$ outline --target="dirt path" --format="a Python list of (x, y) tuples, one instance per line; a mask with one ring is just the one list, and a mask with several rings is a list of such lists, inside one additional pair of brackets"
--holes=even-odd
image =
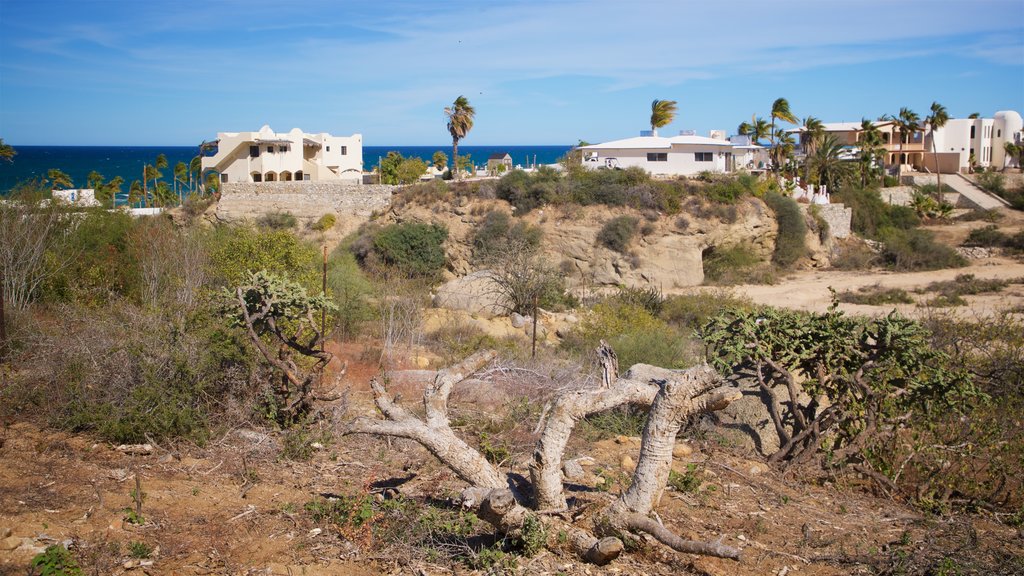
[[(810, 270), (797, 272), (772, 285), (741, 285), (731, 288), (737, 295), (746, 296), (756, 303), (819, 312), (826, 310), (831, 301), (830, 287), (839, 292), (877, 285), (883, 288), (899, 288), (910, 292), (923, 289), (933, 282), (952, 280), (960, 274), (972, 274), (981, 279), (1015, 280), (1024, 278), (1024, 263), (1006, 258), (990, 258), (972, 261), (968, 267), (925, 272), (899, 273), (884, 271), (854, 272)], [(1016, 283), (997, 293), (967, 296), (968, 308), (978, 315), (989, 315), (1006, 308), (1024, 304), (1024, 285)], [(851, 312), (872, 314), (888, 312), (894, 305), (878, 306), (842, 304), (842, 309)], [(911, 313), (916, 311), (920, 304), (895, 305), (900, 312)], [(919, 303), (931, 296), (917, 297)]]

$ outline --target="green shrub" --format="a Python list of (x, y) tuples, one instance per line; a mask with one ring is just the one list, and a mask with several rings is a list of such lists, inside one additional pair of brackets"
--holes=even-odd
[(679, 492), (688, 493), (695, 493), (699, 491), (702, 482), (698, 473), (697, 465), (688, 462), (686, 472), (681, 474), (671, 470), (669, 475), (668, 486)]
[(900, 229), (890, 228), (883, 231), (882, 236), (884, 247), (881, 256), (883, 263), (889, 268), (900, 271), (932, 270), (966, 266), (966, 260), (950, 247), (936, 242), (933, 235), (929, 231), (917, 229)]
[(595, 442), (621, 436), (637, 437), (641, 436), (644, 427), (648, 416), (648, 409), (643, 407), (626, 405), (595, 413), (587, 416), (580, 421), (580, 434), (589, 442)]
[(1006, 179), (1004, 175), (997, 172), (982, 172), (975, 175), (975, 183), (981, 188), (987, 192), (1001, 196), (1006, 193)]
[(563, 342), (564, 346), (581, 354), (588, 354), (597, 347), (601, 340), (605, 340), (616, 352), (623, 369), (636, 363), (643, 363), (672, 368), (683, 367), (689, 363), (684, 346), (685, 340), (670, 326), (641, 307), (610, 299), (595, 305)]
[(910, 304), (914, 302), (913, 298), (904, 290), (899, 288), (884, 288), (878, 284), (871, 286), (865, 286), (856, 291), (845, 291), (837, 294), (837, 298), (840, 302), (879, 306), (891, 304)]
[(653, 287), (640, 288), (638, 287), (620, 287), (614, 298), (618, 301), (628, 305), (638, 306), (644, 309), (652, 315), (657, 316), (661, 314), (665, 301), (665, 299), (660, 289)]
[(833, 269), (842, 270), (863, 270), (872, 268), (881, 262), (879, 254), (866, 243), (855, 238), (836, 241), (830, 262)]
[(35, 556), (31, 561), (32, 571), (32, 575), (37, 573), (41, 576), (82, 576), (83, 572), (69, 551), (61, 545), (57, 544), (48, 546), (42, 553)]
[(394, 268), (407, 277), (434, 277), (443, 270), (446, 260), (443, 245), (448, 236), (448, 230), (441, 225), (412, 222), (393, 224), (380, 229), (373, 237), (372, 243), (374, 252), (383, 264)]
[(620, 253), (625, 253), (628, 248), (630, 243), (637, 232), (639, 222), (637, 218), (630, 216), (619, 216), (607, 221), (598, 233), (596, 238), (598, 243), (607, 248)]
[(705, 325), (709, 319), (719, 313), (724, 309), (740, 309), (752, 307), (752, 303), (749, 299), (737, 297), (723, 289), (712, 291), (701, 291), (688, 294), (671, 296), (665, 299), (660, 316), (664, 320), (684, 334), (689, 334)]
[(374, 288), (372, 284), (358, 264), (347, 243), (341, 243), (329, 256), (327, 275), (329, 294), (337, 308), (331, 317), (340, 337), (345, 340), (359, 335), (364, 324), (374, 317), (374, 310), (370, 303)]
[(256, 222), (258, 226), (275, 230), (285, 230), (294, 229), (297, 225), (297, 220), (295, 216), (288, 212), (270, 212), (258, 218)]
[(378, 167), (381, 177), (381, 183), (394, 185), (401, 184), (414, 184), (427, 170), (427, 164), (419, 157), (413, 157), (405, 158), (397, 151), (389, 151), (386, 157), (382, 159)]
[(334, 213), (329, 213), (322, 216), (310, 227), (314, 230), (323, 232), (332, 228), (335, 226), (337, 219)]
[(1005, 245), (1009, 239), (1006, 234), (998, 230), (997, 226), (993, 224), (980, 228), (972, 229), (967, 238), (963, 243), (963, 246), (974, 247), (997, 247)]
[(877, 189), (845, 187), (834, 195), (834, 201), (843, 203), (852, 209), (851, 227), (854, 232), (866, 238), (879, 239), (885, 230), (890, 228), (903, 229), (913, 228), (920, 225), (920, 220), (912, 208), (903, 206), (890, 206), (883, 201)]
[(765, 196), (765, 201), (774, 212), (778, 223), (778, 233), (776, 239), (776, 245), (772, 260), (777, 265), (783, 268), (788, 268), (807, 255), (806, 237), (807, 229), (803, 216), (797, 203), (791, 198), (772, 193)]
[(484, 262), (512, 246), (520, 247), (524, 249), (533, 250), (539, 247), (542, 236), (542, 232), (540, 228), (518, 220), (513, 224), (512, 219), (507, 213), (497, 210), (491, 210), (485, 215), (483, 220), (476, 228), (470, 241), (472, 246), (474, 259), (478, 262)]
[(87, 210), (79, 219), (66, 238), (67, 246), (54, 246), (55, 250), (74, 249), (77, 255), (47, 280), (41, 288), (41, 299), (51, 302), (76, 302), (89, 306), (103, 305), (113, 297), (135, 295), (139, 287), (139, 269), (137, 259), (132, 252), (133, 231), (142, 231), (149, 223), (146, 218), (135, 221), (125, 212), (109, 212), (105, 210)]
[(288, 230), (257, 230), (241, 226), (218, 226), (211, 231), (205, 240), (209, 249), (210, 267), (215, 283), (221, 286), (237, 286), (243, 282), (250, 271), (263, 270), (288, 277), (299, 282), (308, 289), (313, 290), (321, 285), (320, 259), (319, 251), (313, 246), (302, 241)]
[(749, 246), (741, 244), (725, 247), (710, 247), (704, 251), (703, 265), (706, 284), (720, 284), (724, 285), (741, 283), (754, 280), (765, 279), (763, 273), (766, 263), (759, 259)]

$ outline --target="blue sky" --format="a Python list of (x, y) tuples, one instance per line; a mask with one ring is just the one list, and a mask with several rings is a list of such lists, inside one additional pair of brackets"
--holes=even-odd
[(752, 1), (538, 0), (490, 2), (451, 1), (233, 0), (0, 0), (0, 137), (14, 145), (193, 145), (222, 131), (255, 130), (267, 123), (280, 132), (297, 126), (308, 132), (363, 133), (365, 145), (440, 145), (449, 142), (441, 110), (459, 95), (465, 95), (477, 109), (476, 124), (464, 145), (571, 144), (581, 139), (595, 142), (635, 135), (647, 126), (651, 99), (678, 100), (680, 113), (662, 135), (684, 129), (733, 131), (753, 114), (766, 116), (775, 97), (786, 97), (797, 116), (813, 115), (825, 121), (854, 121), (910, 107), (924, 116), (933, 99), (943, 103), (954, 118), (1012, 108), (1024, 113), (1024, 0), (802, 0)]

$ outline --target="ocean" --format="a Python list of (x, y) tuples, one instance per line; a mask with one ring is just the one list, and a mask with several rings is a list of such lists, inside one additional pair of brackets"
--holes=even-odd
[[(124, 180), (122, 199), (132, 180), (141, 179), (144, 164), (152, 164), (159, 153), (166, 154), (169, 167), (163, 171), (165, 181), (172, 183), (173, 169), (178, 161), (188, 163), (198, 152), (198, 147), (192, 146), (14, 146), (17, 153), (12, 163), (0, 160), (0, 194), (8, 193), (17, 183), (40, 177), (45, 178), (48, 170), (52, 168), (60, 169), (70, 176), (75, 187), (86, 187), (87, 175), (94, 170), (108, 180), (120, 175)], [(484, 166), (492, 153), (510, 153), (514, 165), (553, 164), (570, 150), (571, 146), (538, 145), (534, 146), (459, 146), (459, 157), (469, 155), (477, 166)], [(396, 151), (407, 157), (419, 157), (429, 164), (434, 153), (439, 150), (451, 157), (451, 145), (433, 146), (363, 146), (364, 170), (372, 170), (389, 151)]]

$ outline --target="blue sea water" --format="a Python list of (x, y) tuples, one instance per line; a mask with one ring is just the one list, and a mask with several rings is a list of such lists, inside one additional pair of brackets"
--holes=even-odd
[[(0, 194), (8, 193), (17, 183), (36, 178), (45, 178), (48, 169), (57, 168), (68, 174), (76, 187), (85, 187), (88, 173), (98, 171), (107, 181), (119, 175), (126, 181), (122, 189), (126, 193), (130, 182), (141, 178), (144, 165), (153, 163), (159, 153), (166, 154), (169, 167), (163, 170), (163, 179), (170, 183), (173, 175), (173, 168), (179, 161), (188, 164), (199, 152), (196, 146), (14, 146), (17, 152), (13, 162), (0, 161)], [(459, 157), (469, 155), (476, 166), (484, 166), (492, 153), (510, 153), (514, 165), (553, 164), (570, 150), (570, 146), (537, 145), (533, 146), (459, 146)], [(434, 153), (439, 150), (451, 157), (451, 145), (433, 146), (363, 146), (364, 170), (372, 170), (389, 151), (396, 151), (407, 157), (419, 157), (429, 164)]]

